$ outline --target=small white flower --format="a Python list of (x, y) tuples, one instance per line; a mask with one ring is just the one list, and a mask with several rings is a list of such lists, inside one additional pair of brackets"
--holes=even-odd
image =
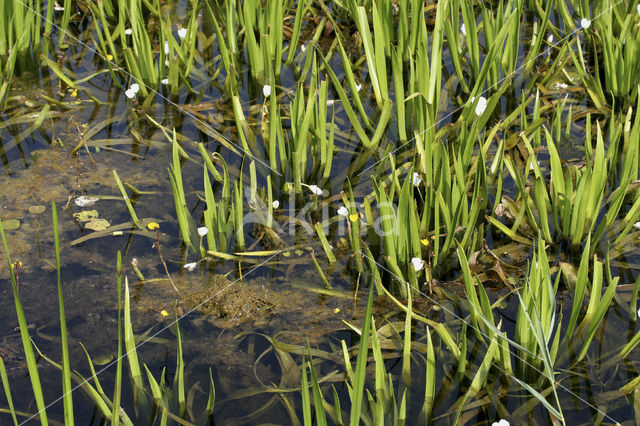
[(414, 172), (412, 176), (412, 182), (414, 186), (419, 186), (422, 181), (422, 180), (420, 176), (417, 172)]
[(169, 54), (170, 50), (169, 42), (167, 41), (165, 41), (164, 44), (164, 52), (167, 56)]
[(552, 43), (554, 39), (553, 34), (549, 34), (548, 38), (547, 36), (547, 41), (548, 43)]
[(136, 83), (135, 83), (131, 85), (130, 88), (134, 93), (138, 93), (140, 89), (140, 86)]
[(135, 97), (136, 93), (132, 89), (127, 89), (125, 92), (125, 96), (126, 94), (127, 98), (132, 99)]
[(484, 112), (487, 106), (487, 99), (482, 96), (481, 95), (476, 106), (475, 111), (475, 112), (477, 116), (481, 116)]
[(208, 228), (206, 227), (199, 227), (197, 230), (198, 233), (200, 237), (206, 236), (208, 232)]
[(633, 227), (639, 230), (640, 230), (640, 222), (635, 222), (637, 223), (633, 224)]
[(332, 100), (330, 99), (326, 101), (327, 108), (328, 107), (330, 107), (334, 105), (335, 100)]
[(637, 312), (638, 316), (639, 318), (640, 316), (640, 307)]
[(493, 426), (510, 426), (510, 424), (507, 420), (503, 419), (501, 419), (497, 422), (493, 422), (492, 425)]
[(584, 29), (586, 29), (590, 27), (591, 23), (590, 19), (582, 18), (580, 22), (581, 27)]
[(460, 28), (460, 32), (465, 36), (466, 36), (466, 28), (464, 23), (463, 23)]
[(564, 90), (568, 88), (568, 85), (564, 83), (557, 83), (555, 86), (555, 88), (560, 90)]
[(269, 97), (271, 93), (271, 86), (269, 85), (264, 85), (263, 88), (263, 93), (264, 97)]
[(125, 35), (130, 35), (132, 34), (132, 30), (131, 28), (127, 28), (126, 30), (125, 28)]
[(166, 85), (170, 84), (169, 83), (169, 82), (168, 78), (163, 79), (161, 80), (161, 84)]
[(303, 43), (300, 48), (302, 52), (305, 52), (306, 48), (306, 47)]
[(165, 65), (167, 68), (170, 64), (168, 60), (165, 60)]
[(195, 268), (197, 264), (196, 262), (191, 262), (193, 263), (188, 263), (183, 266), (183, 267), (189, 271), (193, 271)]
[(421, 270), (424, 266), (424, 261), (421, 259), (417, 257), (413, 257), (411, 261), (412, 264), (414, 269), (416, 272)]
[(187, 29), (185, 28), (180, 28), (178, 31), (178, 36), (182, 39), (186, 38), (187, 33)]
[(637, 9), (638, 14), (640, 15), (640, 4), (638, 4), (636, 9)]
[(274, 200), (272, 203), (272, 205), (273, 209), (277, 209), (279, 206), (280, 205), (279, 200)]
[(362, 85), (360, 84), (356, 84), (356, 86), (355, 87), (357, 92), (358, 92), (362, 89)]
[(347, 208), (345, 206), (341, 206), (337, 211), (338, 215), (345, 217), (347, 217), (349, 216), (349, 212)]
[(316, 195), (321, 195), (323, 194), (323, 190), (317, 186), (315, 185), (309, 185), (308, 187), (311, 191), (312, 192)]

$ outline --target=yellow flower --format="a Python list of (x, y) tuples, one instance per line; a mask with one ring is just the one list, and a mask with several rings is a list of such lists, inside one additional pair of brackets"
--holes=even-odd
[(429, 244), (429, 240), (426, 236), (425, 238), (420, 240), (420, 241), (424, 246), (428, 246)]
[(163, 317), (165, 317), (169, 315), (169, 313), (165, 310), (163, 310), (160, 312)]
[(159, 224), (155, 222), (151, 222), (146, 226), (151, 230), (155, 230), (159, 229)]
[(340, 308), (335, 308), (334, 310), (333, 308), (333, 313), (336, 314), (340, 312), (341, 311)]
[(352, 213), (349, 217), (349, 218), (351, 222), (355, 222), (357, 221), (359, 217), (357, 213), (353, 214)]
[(113, 55), (109, 54), (106, 55), (107, 60), (112, 61), (113, 59)]
[(75, 97), (73, 98), (77, 97), (78, 93), (77, 89), (74, 89), (71, 94), (71, 97)]

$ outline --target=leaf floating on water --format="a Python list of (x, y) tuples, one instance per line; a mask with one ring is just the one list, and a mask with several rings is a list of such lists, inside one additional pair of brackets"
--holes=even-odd
[(43, 213), (46, 209), (46, 207), (41, 205), (35, 205), (37, 206), (32, 206), (28, 208), (28, 211), (33, 214), (39, 214)]
[(93, 219), (86, 223), (85, 228), (88, 229), (96, 231), (100, 231), (105, 229), (109, 227), (111, 225), (110, 224), (107, 220), (103, 219)]
[(105, 365), (107, 364), (114, 359), (115, 355), (115, 353), (110, 353), (112, 354), (108, 354), (100, 356), (99, 356), (93, 359), (93, 363), (96, 365)]
[(89, 207), (94, 205), (99, 199), (96, 197), (80, 196), (75, 199), (75, 204), (81, 207)]
[(2, 222), (4, 229), (9, 231), (12, 230), (16, 230), (20, 228), (20, 221), (17, 219), (9, 219), (7, 220)]
[(81, 222), (86, 222), (91, 221), (95, 219), (99, 216), (99, 213), (95, 210), (87, 210), (85, 211), (81, 211), (77, 213), (74, 213), (73, 215), (75, 219)]

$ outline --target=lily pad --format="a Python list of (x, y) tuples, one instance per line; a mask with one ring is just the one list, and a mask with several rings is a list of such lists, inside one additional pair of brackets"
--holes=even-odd
[(39, 214), (43, 213), (46, 209), (46, 207), (41, 205), (36, 205), (28, 208), (28, 211), (33, 214)]
[(19, 229), (20, 225), (20, 221), (17, 219), (9, 219), (4, 221), (3, 220), (2, 224), (5, 230), (15, 230)]
[(81, 211), (77, 213), (74, 213), (73, 215), (75, 219), (81, 222), (87, 222), (96, 219), (99, 215), (99, 213), (95, 210), (87, 210), (85, 211)]
[(103, 219), (93, 219), (91, 220), (85, 224), (85, 228), (88, 229), (96, 231), (104, 230), (110, 226), (110, 224), (107, 220)]

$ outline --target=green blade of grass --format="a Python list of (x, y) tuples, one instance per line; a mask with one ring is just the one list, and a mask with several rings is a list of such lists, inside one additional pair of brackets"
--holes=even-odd
[(71, 374), (67, 333), (65, 313), (63, 298), (61, 276), (60, 247), (60, 242), (56, 203), (52, 201), (52, 219), (54, 231), (54, 239), (56, 263), (56, 271), (58, 294), (61, 344), (62, 352), (62, 384), (65, 425), (74, 425), (73, 404), (71, 381)]
[(39, 376), (37, 364), (28, 330), (27, 324), (19, 294), (18, 286), (15, 275), (14, 266), (11, 262), (9, 247), (5, 235), (1, 219), (0, 222), (0, 233), (7, 258), (16, 312), (18, 318), (20, 334), (26, 360), (27, 368), (33, 391), (40, 420), (43, 425), (48, 425), (48, 419), (45, 408), (43, 392)]

